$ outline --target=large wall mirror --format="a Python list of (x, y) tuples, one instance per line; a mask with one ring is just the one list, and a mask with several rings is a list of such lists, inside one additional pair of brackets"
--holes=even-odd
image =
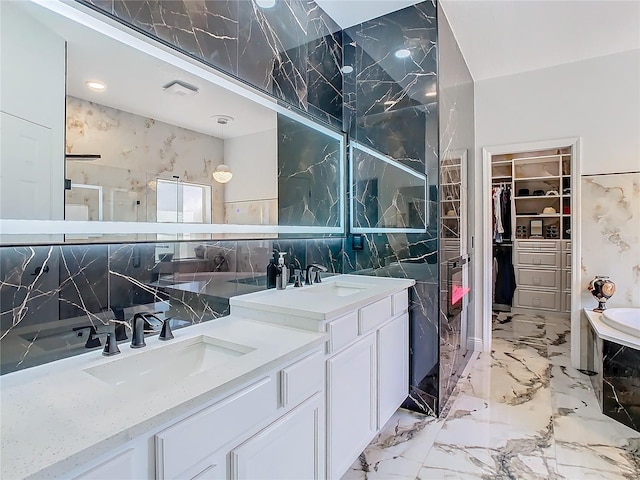
[(422, 233), (426, 231), (428, 220), (427, 176), (379, 152), (352, 140), (350, 146), (351, 171), (350, 176), (352, 191), (350, 210), (351, 223), (350, 230), (355, 233)]
[(281, 106), (267, 96), (78, 5), (55, 2), (2, 2), (2, 137), (0, 163), (0, 234), (4, 243), (53, 240), (82, 241), (154, 240), (172, 238), (237, 238), (277, 236), (284, 233), (344, 234), (344, 135)]

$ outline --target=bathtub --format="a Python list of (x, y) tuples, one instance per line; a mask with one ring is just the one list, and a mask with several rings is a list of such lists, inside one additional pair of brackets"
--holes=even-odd
[(608, 309), (603, 312), (601, 318), (604, 323), (609, 326), (620, 331), (636, 337), (640, 337), (640, 308), (615, 308), (611, 309)]
[(640, 412), (636, 407), (640, 402), (640, 308), (610, 308), (599, 314), (588, 309), (582, 310), (588, 319), (590, 328), (587, 328), (587, 370), (591, 372), (591, 382), (603, 414), (635, 430), (640, 432)]
[(588, 309), (583, 310), (584, 314), (588, 319), (590, 325), (599, 338), (639, 350), (640, 350), (640, 307), (632, 308), (613, 308), (605, 310), (603, 313), (598, 313)]

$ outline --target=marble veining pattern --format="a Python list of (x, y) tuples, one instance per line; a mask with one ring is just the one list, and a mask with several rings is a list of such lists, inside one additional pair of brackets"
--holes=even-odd
[(223, 0), (209, 1), (175, 0), (79, 0), (192, 56), (245, 81), (328, 123), (340, 127), (342, 118), (342, 46), (339, 26), (311, 0), (285, 0), (277, 2), (272, 8), (263, 8), (251, 1)]
[(640, 434), (602, 414), (588, 376), (571, 367), (569, 350), (570, 320), (531, 314), (501, 314), (494, 319), (493, 350), (489, 353), (476, 353), (463, 378), (459, 381), (441, 418), (430, 418), (416, 413), (399, 410), (344, 476), (342, 480), (363, 479), (442, 479), (446, 478), (483, 479), (608, 479), (631, 480), (640, 477)]
[[(180, 328), (228, 315), (230, 296), (266, 289), (266, 267), (274, 250), (286, 252), (287, 262), (299, 269), (310, 263), (322, 263), (333, 274), (342, 272), (343, 239), (290, 240), (262, 239), (241, 241), (211, 241), (78, 245), (19, 247), (0, 247), (0, 373), (7, 373), (99, 349), (108, 331), (118, 325), (124, 325), (127, 336), (131, 336), (130, 320), (136, 312), (156, 312), (159, 319), (172, 318), (173, 328)], [(162, 261), (162, 255), (173, 254), (171, 261)], [(93, 336), (101, 340), (96, 344), (89, 341)], [(161, 325), (149, 325), (157, 331)]]
[(595, 305), (595, 301), (586, 289), (589, 282), (597, 275), (607, 275), (616, 283), (617, 291), (607, 304), (610, 307), (631, 307), (640, 305), (640, 173), (629, 173), (591, 176), (583, 176), (581, 180), (582, 198), (581, 228), (583, 233), (581, 241), (581, 288), (583, 305)]

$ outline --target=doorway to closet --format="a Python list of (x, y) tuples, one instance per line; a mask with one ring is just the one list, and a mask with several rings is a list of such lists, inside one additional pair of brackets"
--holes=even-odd
[(577, 271), (572, 261), (578, 224), (576, 215), (578, 178), (577, 169), (578, 139), (571, 139), (487, 148), (483, 149), (485, 173), (483, 195), (485, 221), (483, 263), (484, 280), (483, 305), (483, 340), (485, 352), (491, 344), (492, 327), (498, 314), (503, 321), (515, 313), (541, 314), (567, 317), (577, 310), (572, 305), (572, 296), (577, 278)]

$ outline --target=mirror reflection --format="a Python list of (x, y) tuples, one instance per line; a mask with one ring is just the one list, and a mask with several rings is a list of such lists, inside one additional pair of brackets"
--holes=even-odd
[[(51, 219), (56, 220), (302, 226), (342, 228), (341, 188), (343, 157), (343, 136), (336, 132), (277, 106), (271, 99), (253, 91), (245, 97), (211, 81), (221, 75), (191, 61), (189, 70), (128, 45), (121, 27), (117, 28), (123, 38), (105, 35), (37, 5), (14, 4), (3, 9), (3, 45), (3, 66), (2, 77), (3, 92), (11, 90), (13, 102), (3, 102), (3, 125), (12, 124), (2, 130), (2, 168), (0, 172), (3, 196), (0, 215), (1, 219)], [(29, 85), (22, 85), (17, 77), (49, 79), (36, 95), (26, 95)], [(172, 52), (171, 56), (185, 63), (185, 59)]]
[(358, 233), (396, 232), (417, 233), (424, 232), (427, 225), (427, 176), (416, 171), (368, 147), (352, 141), (350, 145), (352, 198), (351, 203), (351, 231)]

